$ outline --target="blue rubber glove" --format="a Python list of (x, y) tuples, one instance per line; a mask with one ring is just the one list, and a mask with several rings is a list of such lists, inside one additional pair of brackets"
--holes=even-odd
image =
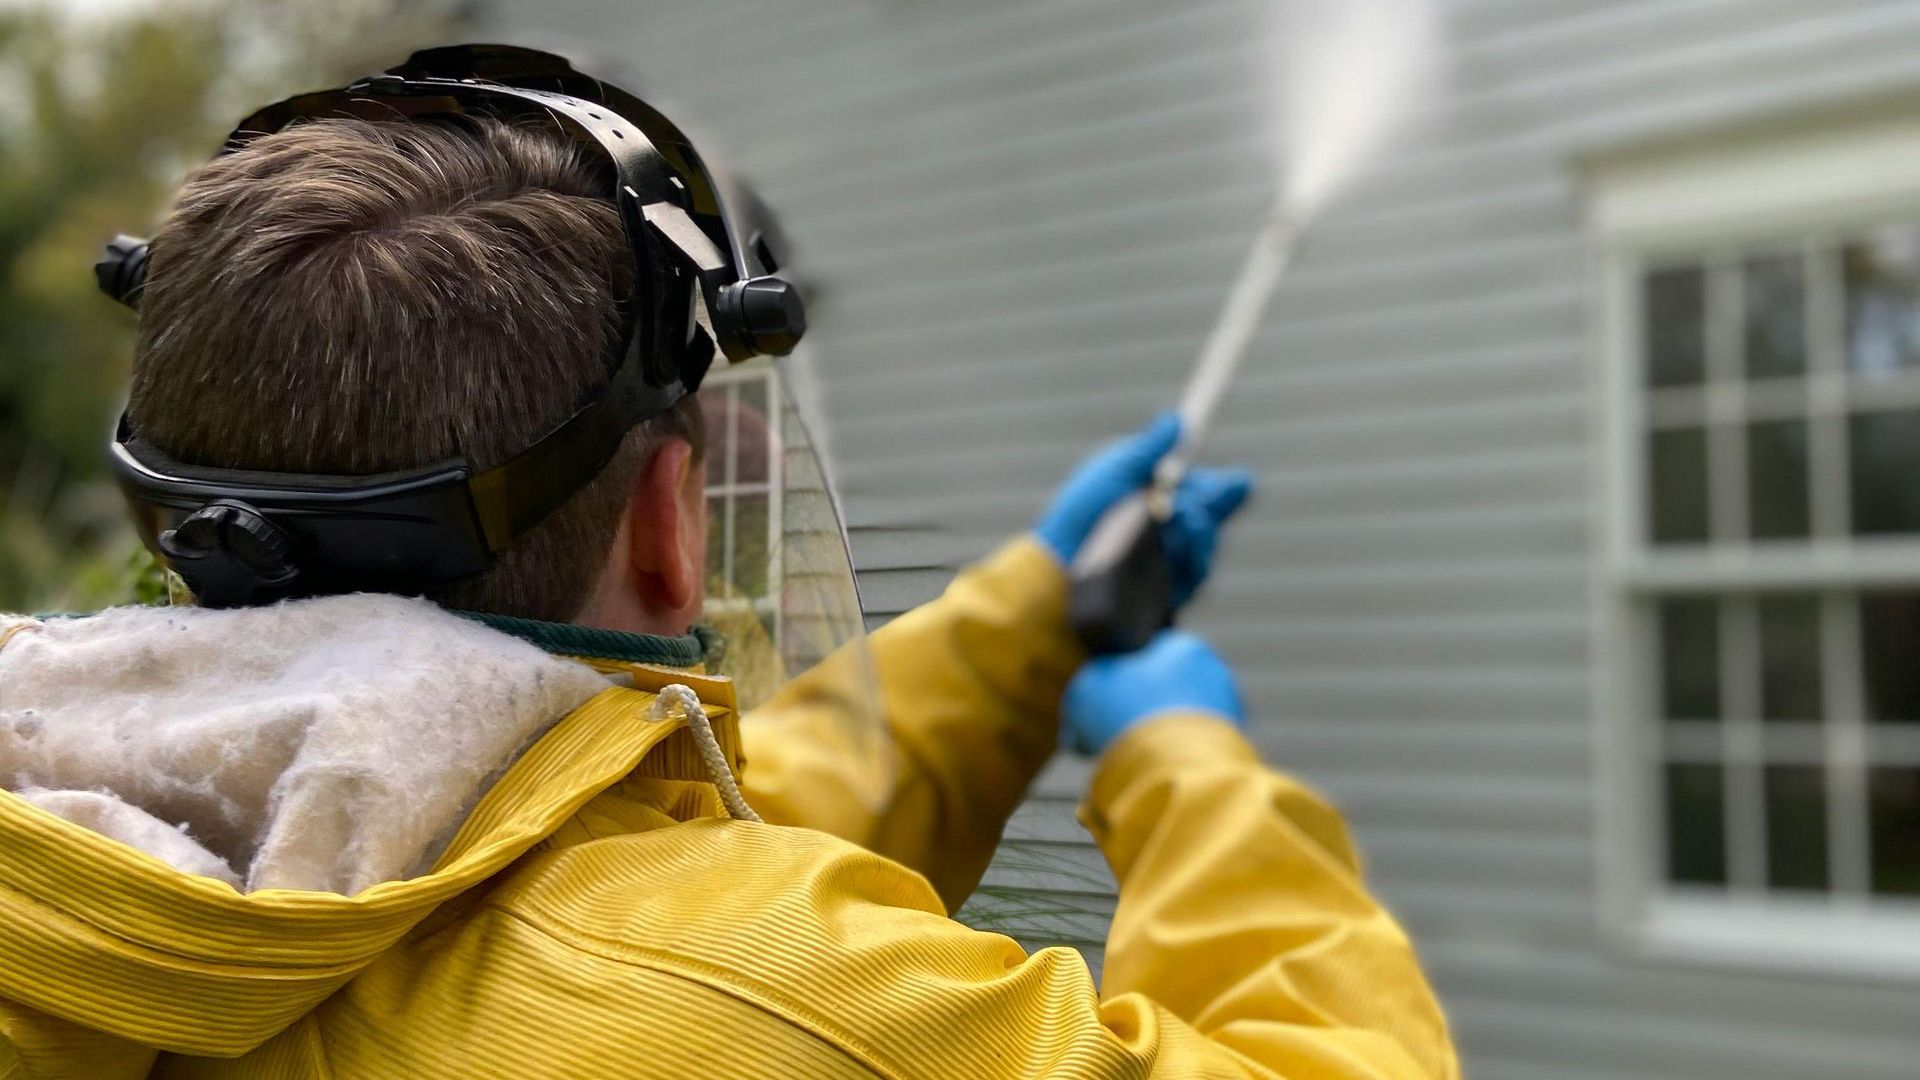
[[(1064, 565), (1070, 565), (1093, 528), (1110, 507), (1150, 484), (1158, 461), (1174, 448), (1181, 433), (1177, 414), (1163, 412), (1143, 430), (1107, 446), (1082, 463), (1067, 480), (1034, 532)], [(1189, 468), (1173, 498), (1174, 515), (1163, 526), (1162, 537), (1170, 562), (1175, 606), (1184, 605), (1208, 576), (1222, 524), (1248, 499), (1253, 479), (1245, 469)]]
[(1166, 630), (1137, 652), (1096, 658), (1086, 663), (1069, 683), (1062, 702), (1062, 743), (1083, 754), (1096, 756), (1124, 732), (1155, 715), (1176, 711), (1195, 711), (1213, 714), (1244, 728), (1247, 723), (1236, 680), (1229, 666), (1201, 637), (1183, 631)]

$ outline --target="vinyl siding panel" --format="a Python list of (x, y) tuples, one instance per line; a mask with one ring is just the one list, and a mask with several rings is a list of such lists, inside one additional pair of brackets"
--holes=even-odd
[[(1242, 670), (1263, 752), (1337, 800), (1360, 837), (1371, 880), (1411, 927), (1454, 1019), (1472, 1076), (1484, 1078), (1912, 1078), (1920, 1060), (1920, 989), (1704, 967), (1630, 953), (1601, 933), (1597, 916), (1592, 603), (1592, 304), (1577, 161), (1595, 149), (1858, 98), (1897, 101), (1920, 82), (1920, 5), (1907, 0), (1452, 0), (1452, 85), (1422, 108), (1425, 124), (1320, 223), (1221, 419), (1210, 454), (1257, 465), (1262, 487), (1224, 551), (1219, 583), (1192, 614)], [(1173, 399), (1272, 188), (1257, 76), (1263, 59), (1257, 0), (973, 2), (711, 0), (700, 5), (604, 0), (494, 0), (497, 21), (623, 58), (660, 103), (742, 167), (781, 210), (815, 289), (814, 333), (840, 487), (871, 622), (933, 597), (956, 569), (1028, 523), (1078, 456)], [(1097, 968), (1113, 882), (1071, 815), (1089, 766), (1062, 758), (1037, 783), (968, 917), (1010, 927), (1024, 942), (1078, 947)]]

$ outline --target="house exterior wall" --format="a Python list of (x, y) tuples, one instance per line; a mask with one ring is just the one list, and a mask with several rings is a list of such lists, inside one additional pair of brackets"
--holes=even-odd
[[(1452, 85), (1423, 108), (1424, 127), (1320, 223), (1223, 415), (1211, 455), (1256, 465), (1262, 484), (1193, 620), (1241, 670), (1262, 749), (1338, 801), (1367, 852), (1369, 878), (1414, 932), (1476, 1077), (1911, 1078), (1920, 1067), (1920, 977), (1888, 983), (1690, 964), (1632, 952), (1605, 934), (1598, 910), (1596, 730), (1630, 718), (1595, 716), (1595, 453), (1600, 390), (1581, 161), (1595, 150), (1834, 101), (1912, 98), (1920, 84), (1920, 5), (1907, 0), (1452, 0)], [(823, 375), (832, 451), (870, 614), (883, 618), (932, 597), (956, 568), (1027, 524), (1077, 456), (1173, 399), (1270, 191), (1269, 143), (1258, 117), (1263, 48), (1256, 0), (970, 0), (655, 3), (632, 0), (493, 0), (495, 25), (620, 60), (669, 111), (714, 140), (782, 212), (818, 298), (811, 346)], [(1112, 880), (1070, 816), (1087, 766), (1062, 760), (1044, 776), (977, 908), (1030, 943), (1076, 943), (1096, 965)]]

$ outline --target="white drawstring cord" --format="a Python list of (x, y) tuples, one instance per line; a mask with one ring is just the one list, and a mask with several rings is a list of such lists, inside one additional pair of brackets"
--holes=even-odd
[(734, 819), (761, 822), (761, 818), (747, 803), (737, 784), (730, 765), (718, 742), (702, 704), (693, 690), (684, 684), (670, 684), (661, 688), (651, 707), (650, 718), (656, 722), (671, 719), (676, 706), (684, 716), (699, 752), (729, 814)]

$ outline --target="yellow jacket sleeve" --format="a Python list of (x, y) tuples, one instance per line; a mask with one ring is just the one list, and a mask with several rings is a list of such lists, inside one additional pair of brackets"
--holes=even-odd
[[(1333, 814), (1256, 764), (1225, 728), (1207, 720), (1157, 721), (1104, 767), (1094, 809), (1108, 816), (1107, 848), (1126, 863), (1104, 997), (1077, 952), (1058, 947), (1027, 954), (1012, 940), (949, 920), (925, 878), (884, 857), (821, 832), (710, 818), (587, 840), (526, 856), (504, 879), (386, 953), (309, 1017), (230, 1071), (208, 1058), (189, 1076), (306, 1076), (285, 1061), (310, 1060), (340, 1076), (434, 1080), (471, 1075), (477, 1061), (499, 1075), (672, 1075), (945, 1080), (1125, 1080), (1250, 1077), (1308, 1080), (1451, 1080), (1456, 1071), (1441, 1020), (1402, 936), (1358, 888)], [(1175, 770), (1151, 760), (1151, 743), (1194, 741)], [(641, 780), (617, 796), (678, 801), (677, 789)], [(1201, 791), (1208, 782), (1230, 790), (1216, 800)]]
[(494, 883), (452, 902), (298, 1023), (243, 1059), (199, 1059), (166, 1075), (230, 1078), (330, 1074), (420, 1080), (471, 1075), (477, 1061), (501, 1075), (677, 1075), (948, 1080), (1126, 1080), (1247, 1077), (1293, 1080), (1452, 1080), (1458, 1073), (1443, 1021), (1403, 934), (1362, 889), (1339, 817), (1300, 787), (1265, 769), (1228, 725), (1199, 715), (1154, 719), (1119, 740), (1099, 764), (1085, 811), (1121, 881), (1102, 994), (1077, 953), (1059, 947), (1026, 954), (1009, 937), (972, 930), (947, 917), (926, 878), (868, 849), (821, 832), (710, 817), (676, 820), (698, 783), (631, 777), (600, 797), (647, 816), (657, 827), (601, 830), (523, 857)]
[[(579, 1054), (676, 1075), (697, 1059), (728, 1075), (764, 1075), (717, 1054), (766, 1053), (781, 1076), (1092, 1080), (1254, 1077), (1291, 1080), (1454, 1080), (1458, 1071), (1443, 1020), (1404, 935), (1362, 888), (1340, 818), (1301, 787), (1264, 768), (1230, 726), (1204, 716), (1155, 719), (1121, 739), (1102, 760), (1085, 811), (1120, 879), (1120, 901), (1107, 952), (1105, 992), (1098, 992), (1079, 954), (1059, 947), (1025, 954), (1014, 941), (951, 921), (922, 877), (870, 851), (820, 832), (714, 820), (593, 842), (528, 861), (520, 883), (496, 889), (484, 903), (505, 917), (433, 940), (434, 963), (465, 955), (500, 968), (518, 948), (543, 974), (500, 974), (499, 1007), (472, 1017), (474, 979), (454, 968), (442, 972), (462, 1022), (491, 1031), (541, 993), (557, 1003), (541, 1028), (542, 1055)], [(422, 974), (395, 974), (392, 1001), (421, 1000)], [(579, 983), (550, 991), (556, 972)]]
[(1103, 848), (1119, 883), (1119, 900), (1106, 951), (1101, 1014), (1109, 1028), (1125, 1031), (1167, 1013), (1260, 1076), (1264, 1068), (1286, 1077), (1456, 1077), (1458, 1066), (1444, 1020), (1405, 933), (1364, 889), (1355, 852), (1339, 814), (1303, 786), (1262, 766), (1253, 748), (1230, 725), (1214, 717), (1195, 714), (1162, 716), (1128, 732), (1102, 756), (1080, 817)]
[[(932, 882), (949, 911), (956, 910), (979, 882), (1011, 812), (1057, 745), (1059, 703), (1065, 684), (1084, 657), (1066, 622), (1066, 578), (1053, 557), (1032, 538), (1021, 538), (955, 580), (941, 597), (905, 615), (791, 681), (769, 701), (743, 718), (743, 788), (750, 802), (769, 822), (815, 828), (851, 841), (919, 871)], [(886, 734), (879, 757), (858, 745), (856, 712), (878, 700)]]

